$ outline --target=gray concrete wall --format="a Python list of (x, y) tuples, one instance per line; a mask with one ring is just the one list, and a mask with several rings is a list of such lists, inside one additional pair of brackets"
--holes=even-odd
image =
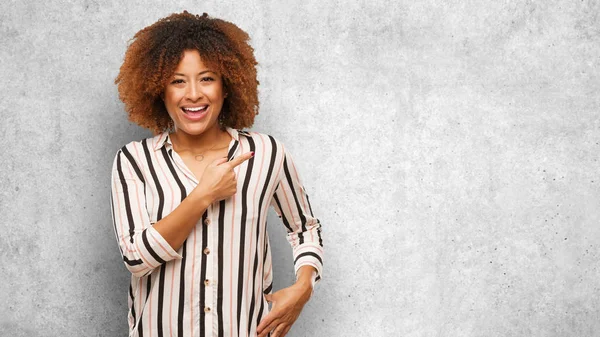
[[(128, 141), (149, 136), (148, 132), (128, 123), (114, 83), (128, 40), (138, 30), (171, 13), (186, 9), (231, 20), (250, 33), (259, 63), (261, 112), (253, 129), (279, 137), (293, 152), (316, 212), (324, 226), (326, 253), (324, 278), (289, 336), (594, 336), (600, 335), (600, 208), (600, 67), (600, 5), (598, 1), (316, 1), (293, 2), (267, 1), (157, 1), (150, 5), (144, 1), (1, 1), (0, 6), (0, 102), (2, 144), (0, 192), (0, 336), (126, 336), (126, 298), (128, 274), (121, 261), (112, 228), (109, 203), (110, 168), (115, 151)], [(276, 289), (292, 282), (291, 254), (281, 225), (271, 213), (269, 220), (275, 260)]]

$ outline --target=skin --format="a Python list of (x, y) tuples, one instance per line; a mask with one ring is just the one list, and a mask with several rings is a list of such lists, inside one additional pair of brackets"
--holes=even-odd
[[(170, 135), (174, 149), (197, 178), (198, 184), (173, 212), (154, 224), (155, 228), (171, 246), (174, 250), (178, 250), (189, 235), (202, 215), (212, 203), (228, 198), (236, 193), (237, 180), (234, 169), (254, 155), (250, 152), (242, 154), (227, 163), (226, 153), (231, 137), (226, 131), (221, 129), (218, 123), (218, 117), (227, 94), (224, 90), (223, 81), (221, 75), (205, 66), (198, 52), (194, 50), (186, 50), (173, 75), (166, 85), (162, 97), (168, 112), (175, 125), (175, 132)], [(284, 337), (299, 316), (303, 307), (309, 300), (312, 293), (312, 280), (317, 270), (311, 266), (302, 266), (297, 272), (297, 280), (293, 285), (266, 296), (267, 301), (272, 303), (271, 311), (261, 320), (257, 329), (259, 337), (263, 337), (272, 331), (272, 337)], [(208, 104), (208, 110), (202, 119), (194, 121), (187, 119), (182, 108), (200, 106)], [(201, 152), (205, 158), (200, 162), (193, 158)]]

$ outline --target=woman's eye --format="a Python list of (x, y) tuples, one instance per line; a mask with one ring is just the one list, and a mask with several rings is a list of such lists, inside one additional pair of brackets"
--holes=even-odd
[(201, 81), (211, 81), (215, 80), (211, 77), (205, 77), (201, 78)]
[(175, 80), (174, 80), (170, 83), (173, 84), (179, 84), (185, 82), (181, 79), (177, 79)]

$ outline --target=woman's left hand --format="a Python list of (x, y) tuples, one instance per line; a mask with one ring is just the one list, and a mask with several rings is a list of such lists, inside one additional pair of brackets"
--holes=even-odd
[(304, 306), (310, 298), (312, 293), (312, 285), (303, 285), (299, 282), (289, 287), (280, 290), (270, 295), (265, 296), (268, 302), (273, 302), (271, 310), (261, 321), (257, 328), (258, 337), (265, 337), (269, 332), (273, 332), (270, 337), (284, 337), (291, 328), (292, 324), (297, 320)]

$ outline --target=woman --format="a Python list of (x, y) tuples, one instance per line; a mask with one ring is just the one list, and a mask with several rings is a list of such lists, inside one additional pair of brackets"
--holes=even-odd
[[(114, 227), (125, 265), (132, 274), (129, 290), (129, 336), (285, 336), (310, 297), (315, 283), (321, 278), (323, 251), (320, 223), (314, 216), (291, 156), (280, 142), (268, 135), (240, 130), (251, 126), (258, 110), (256, 64), (248, 35), (232, 23), (202, 15), (198, 17), (185, 11), (162, 19), (138, 32), (129, 46), (116, 83), (130, 120), (153, 131), (154, 137), (129, 143), (117, 152), (112, 170), (112, 203)], [(290, 286), (272, 294), (272, 267), (266, 220), (269, 205), (273, 206), (288, 230), (287, 240), (292, 245), (297, 282)]]

